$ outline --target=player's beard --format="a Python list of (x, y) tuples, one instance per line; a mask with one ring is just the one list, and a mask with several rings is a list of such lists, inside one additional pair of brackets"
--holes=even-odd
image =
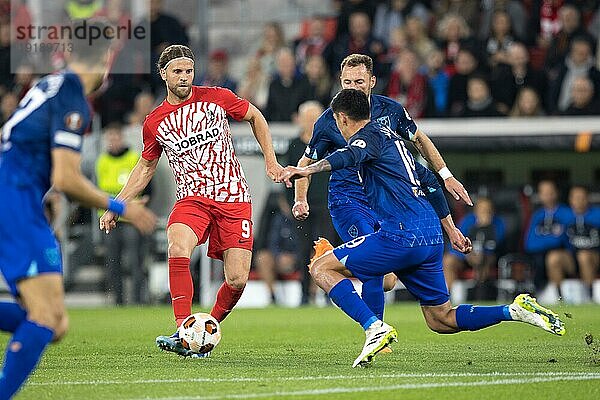
[(189, 95), (191, 91), (192, 85), (190, 84), (188, 85), (177, 85), (169, 86), (169, 91), (171, 92), (181, 100), (185, 100)]

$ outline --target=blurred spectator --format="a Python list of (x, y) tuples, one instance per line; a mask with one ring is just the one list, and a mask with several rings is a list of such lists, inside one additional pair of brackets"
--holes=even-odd
[(486, 78), (480, 75), (473, 75), (468, 79), (467, 88), (467, 93), (468, 97), (466, 105), (461, 115), (459, 116), (468, 118), (477, 117), (497, 117), (506, 115), (498, 111), (498, 105), (492, 97), (490, 91)]
[(445, 254), (443, 260), (444, 272), (449, 290), (451, 290), (453, 283), (467, 267), (472, 269), (476, 283), (474, 300), (495, 300), (493, 285), (490, 281), (493, 277), (493, 270), (497, 267), (497, 262), (505, 237), (505, 225), (503, 220), (495, 214), (494, 206), (491, 200), (487, 198), (479, 198), (476, 203), (473, 212), (465, 216), (459, 227), (462, 233), (470, 238), (473, 244), (473, 249), (471, 253), (466, 255), (452, 249)]
[(278, 52), (285, 47), (285, 38), (282, 26), (277, 22), (269, 22), (264, 25), (262, 37), (258, 48), (255, 53), (255, 57), (257, 57), (261, 64), (262, 69), (268, 78), (277, 73), (276, 60)]
[(269, 121), (283, 121), (290, 122), (299, 105), (304, 102), (313, 98), (312, 89), (308, 80), (304, 74), (297, 72), (294, 56), (292, 52), (289, 48), (282, 48), (277, 55), (277, 71), (278, 73), (270, 83), (267, 104), (265, 111), (265, 118)]
[(392, 30), (390, 34), (389, 41), (389, 46), (388, 46), (385, 54), (381, 57), (382, 68), (385, 73), (389, 73), (393, 65), (403, 51), (409, 48), (408, 38), (404, 29), (404, 28), (399, 27)]
[[(115, 303), (119, 305), (124, 304), (124, 290), (123, 285), (127, 270), (131, 273), (133, 290), (132, 299), (135, 304), (141, 304), (146, 290), (146, 278), (144, 238), (139, 231), (123, 219), (110, 234), (104, 237), (106, 249), (105, 258), (111, 291), (113, 292)], [(131, 171), (141, 155), (129, 149), (125, 144), (120, 124), (112, 124), (105, 129), (104, 137), (106, 146), (105, 150), (98, 158), (96, 162), (96, 176), (98, 187), (113, 196), (117, 195), (126, 182)], [(100, 216), (104, 210), (99, 210)]]
[(493, 12), (491, 32), (485, 43), (485, 52), (487, 59), (488, 66), (494, 67), (500, 63), (508, 63), (510, 59), (508, 55), (508, 50), (514, 42), (511, 23), (508, 13), (502, 10)]
[(460, 15), (465, 21), (467, 25), (477, 31), (479, 22), (479, 13), (480, 1), (476, 0), (440, 0), (435, 2), (434, 11), (438, 21), (450, 14)]
[(11, 61), (10, 46), (11, 28), (9, 22), (4, 22), (0, 21), (0, 95), (4, 90), (8, 90), (12, 86), (13, 80), (13, 76), (11, 73)]
[[(349, 33), (350, 27), (349, 22), (353, 13), (364, 13), (368, 18), (371, 25), (373, 23), (376, 10), (376, 0), (334, 0), (334, 3), (339, 3), (338, 10), (339, 8), (337, 23), (337, 27), (336, 40)], [(339, 65), (334, 68), (338, 69)]]
[(576, 37), (586, 38), (590, 43), (594, 42), (593, 38), (586, 31), (582, 24), (580, 11), (576, 6), (566, 3), (560, 8), (559, 12), (560, 30), (553, 35), (547, 51), (545, 63), (545, 69), (549, 71), (559, 67), (564, 61), (570, 46), (572, 40)]
[[(298, 267), (303, 277), (303, 303), (307, 303), (314, 295), (316, 287), (306, 268), (311, 258), (313, 242), (322, 236), (327, 238), (333, 243), (339, 243), (327, 206), (329, 172), (312, 176), (307, 196), (310, 209), (308, 218), (301, 222), (296, 221), (299, 239), (297, 243), (298, 255)], [(289, 165), (296, 165), (302, 156), (312, 136), (313, 125), (324, 110), (323, 106), (315, 101), (309, 101), (299, 105), (297, 117), (293, 122), (299, 127), (299, 135), (290, 142), (285, 158)], [(294, 199), (294, 190), (287, 190), (288, 202), (293, 205)]]
[(391, 32), (395, 29), (404, 26), (407, 17), (411, 16), (418, 17), (426, 27), (430, 18), (430, 13), (426, 6), (420, 2), (412, 0), (384, 0), (378, 5), (376, 11), (373, 26), (373, 35), (382, 39), (388, 47), (390, 43)]
[(7, 121), (18, 106), (19, 100), (16, 94), (12, 92), (7, 92), (2, 96), (0, 98), (0, 127)]
[(250, 57), (247, 62), (246, 70), (239, 84), (238, 95), (243, 98), (249, 101), (257, 107), (264, 113), (268, 98), (269, 86), (270, 82), (269, 78), (262, 68), (260, 60), (255, 57)]
[(420, 18), (413, 16), (409, 16), (406, 21), (405, 31), (407, 35), (408, 41), (411, 45), (412, 49), (416, 51), (420, 59), (424, 59), (431, 50), (435, 47), (435, 43), (429, 37), (426, 30), (426, 27)]
[(230, 75), (228, 65), (228, 55), (226, 51), (222, 49), (211, 51), (208, 61), (207, 70), (204, 74), (200, 76), (196, 84), (203, 86), (216, 86), (223, 87), (235, 92), (237, 88), (237, 83)]
[(467, 81), (473, 74), (477, 72), (478, 62), (473, 53), (473, 52), (465, 48), (466, 49), (460, 49), (456, 61), (456, 73), (451, 76), (450, 80), (448, 96), (448, 110), (449, 116), (460, 116), (463, 112), (466, 106), (467, 98)]
[(103, 7), (103, 0), (67, 0), (64, 5), (64, 9), (66, 16), (69, 20), (81, 20), (90, 18), (96, 15)]
[(307, 78), (313, 90), (313, 98), (320, 102), (324, 107), (328, 107), (331, 100), (332, 85), (332, 80), (323, 57), (319, 55), (308, 56), (304, 69)]
[(437, 25), (437, 32), (436, 36), (439, 48), (444, 52), (446, 67), (449, 74), (452, 75), (456, 72), (455, 64), (457, 60), (459, 52), (464, 47), (473, 54), (476, 44), (475, 39), (471, 36), (471, 32), (463, 17), (455, 14), (450, 14), (443, 17)]
[(163, 11), (163, 0), (150, 0), (150, 10), (149, 21), (142, 21), (141, 26), (149, 26), (151, 50), (151, 60), (152, 72), (150, 78), (152, 89), (155, 94), (164, 90), (164, 84), (156, 68), (158, 59), (162, 51), (171, 44), (177, 44), (188, 45), (189, 40), (187, 35), (186, 30), (179, 20)]
[(272, 191), (268, 196), (261, 217), (260, 228), (261, 234), (256, 236), (262, 238), (256, 244), (255, 267), (262, 280), (266, 283), (273, 303), (277, 303), (274, 285), (279, 275), (289, 274), (295, 271), (297, 266), (297, 254), (298, 240), (296, 234), (295, 221), (291, 214), (291, 208), (286, 199), (285, 193), (278, 191)]
[(518, 91), (514, 104), (510, 113), (510, 117), (536, 117), (545, 115), (540, 97), (535, 90), (529, 87), (523, 87)]
[(350, 15), (349, 24), (349, 32), (340, 36), (326, 47), (323, 55), (327, 62), (328, 67), (330, 71), (339, 71), (341, 63), (346, 56), (355, 53), (364, 54), (370, 56), (374, 61), (374, 71), (375, 75), (380, 76), (381, 70), (381, 66), (379, 62), (380, 56), (384, 56), (386, 48), (380, 39), (373, 36), (371, 30), (371, 24), (368, 15), (362, 12), (355, 12)]
[(310, 20), (307, 36), (298, 39), (294, 41), (294, 52), (297, 63), (302, 66), (305, 65), (309, 57), (314, 56), (321, 56), (329, 42), (325, 37), (326, 31), (326, 23), (323, 18), (315, 17)]
[(152, 111), (155, 106), (155, 99), (151, 93), (147, 92), (141, 92), (135, 97), (133, 111), (126, 116), (126, 123), (122, 130), (124, 139), (127, 146), (137, 152), (141, 153), (143, 144), (142, 137), (142, 128), (144, 120), (148, 114)]
[(547, 49), (552, 39), (561, 29), (561, 22), (559, 16), (559, 11), (565, 0), (537, 0), (532, 8), (531, 24), (535, 27), (537, 34), (537, 45), (542, 48)]
[(587, 77), (592, 81), (594, 88), (595, 100), (600, 92), (600, 72), (593, 64), (593, 60), (590, 42), (584, 38), (574, 38), (571, 43), (571, 47), (567, 57), (558, 70), (558, 74), (556, 78), (550, 81), (549, 86), (547, 104), (547, 109), (553, 113), (560, 112), (566, 110), (572, 101), (572, 85), (576, 77)]
[(541, 180), (538, 185), (538, 195), (541, 206), (532, 216), (525, 240), (525, 250), (533, 259), (535, 271), (535, 284), (538, 289), (542, 289), (548, 279), (550, 283), (550, 288), (553, 297), (560, 297), (560, 284), (565, 273), (571, 276), (575, 271), (575, 265), (572, 255), (566, 248), (566, 227), (571, 218), (571, 210), (563, 204), (559, 203), (559, 193), (556, 184), (549, 180)]
[(427, 57), (426, 62), (429, 87), (433, 96), (433, 112), (430, 116), (442, 117), (446, 115), (448, 104), (448, 95), (450, 78), (445, 69), (444, 56), (440, 49), (434, 48)]
[(479, 34), (478, 37), (482, 40), (484, 40), (490, 36), (493, 17), (495, 12), (501, 10), (507, 13), (510, 20), (510, 24), (517, 39), (520, 40), (525, 41), (529, 35), (529, 32), (527, 31), (528, 17), (527, 11), (522, 1), (518, 0), (486, 0), (481, 2), (481, 10)]
[(574, 78), (571, 89), (571, 93), (572, 101), (568, 108), (561, 113), (561, 115), (600, 115), (600, 101), (594, 98), (594, 86), (590, 79), (584, 76)]
[(598, 274), (600, 266), (600, 207), (589, 207), (588, 191), (585, 187), (579, 186), (575, 186), (570, 189), (569, 199), (572, 215), (567, 227), (567, 235), (570, 245), (574, 252), (579, 270), (579, 275), (585, 286), (590, 299), (592, 298), (592, 286)]
[(525, 86), (535, 89), (539, 98), (545, 93), (545, 84), (546, 80), (542, 72), (534, 70), (529, 63), (529, 55), (525, 46), (521, 43), (515, 42), (507, 49), (507, 62), (500, 64), (492, 70), (491, 81), (491, 87), (493, 96), (499, 104), (500, 109), (505, 113), (512, 108), (518, 91)]
[(419, 72), (419, 58), (416, 52), (412, 50), (405, 50), (398, 60), (392, 72), (385, 92), (386, 96), (394, 99), (401, 103), (408, 112), (414, 118), (422, 118), (427, 114), (433, 114), (433, 100), (431, 96), (427, 76)]

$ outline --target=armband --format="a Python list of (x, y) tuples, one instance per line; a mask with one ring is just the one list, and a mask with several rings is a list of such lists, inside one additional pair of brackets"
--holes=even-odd
[(125, 213), (125, 209), (126, 207), (125, 202), (110, 197), (107, 209), (112, 212), (120, 216), (124, 214)]
[(450, 170), (446, 167), (442, 167), (438, 172), (438, 173), (443, 180), (445, 180), (451, 177), (453, 177), (453, 175)]

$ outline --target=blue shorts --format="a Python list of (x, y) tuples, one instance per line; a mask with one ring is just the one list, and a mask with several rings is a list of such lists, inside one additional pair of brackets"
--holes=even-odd
[(357, 201), (349, 201), (348, 203), (338, 204), (330, 206), (330, 213), (332, 220), (333, 226), (343, 242), (347, 242), (360, 236), (363, 236), (375, 232), (380, 229), (377, 214), (367, 205)]
[(426, 246), (408, 247), (401, 246), (397, 237), (392, 233), (381, 230), (377, 232), (357, 238), (334, 249), (333, 253), (355, 277), (363, 281), (379, 277), (391, 272), (395, 273), (411, 294), (417, 298), (422, 306), (435, 306), (443, 304), (450, 299), (443, 272), (442, 261), (444, 246), (440, 244)]
[(58, 243), (44, 215), (41, 203), (38, 196), (31, 190), (9, 186), (2, 186), (0, 190), (1, 194), (0, 199), (0, 270), (14, 296), (18, 296), (17, 283), (23, 279), (45, 273), (55, 272), (62, 273), (62, 262)]

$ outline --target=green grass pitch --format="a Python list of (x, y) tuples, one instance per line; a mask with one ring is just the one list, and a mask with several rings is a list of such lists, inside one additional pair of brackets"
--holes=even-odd
[[(167, 307), (70, 310), (71, 330), (64, 342), (50, 348), (39, 367), (17, 399), (87, 399), (257, 399), (278, 398), (309, 399), (527, 399), (600, 399), (600, 353), (596, 343), (600, 341), (600, 306), (559, 306), (554, 308), (566, 320), (567, 336), (560, 338), (523, 323), (506, 323), (474, 333), (439, 335), (427, 330), (417, 304), (390, 305), (386, 311), (386, 320), (398, 329), (400, 342), (393, 345), (394, 353), (379, 355), (370, 369), (352, 369), (351, 364), (362, 348), (364, 336), (359, 326), (334, 307), (321, 308), (237, 310), (222, 324), (223, 338), (210, 359), (184, 359), (169, 353), (160, 352), (154, 345), (155, 335), (172, 333), (171, 310)], [(589, 346), (583, 338), (590, 332), (596, 340)], [(8, 336), (2, 334), (0, 347), (3, 353)]]

